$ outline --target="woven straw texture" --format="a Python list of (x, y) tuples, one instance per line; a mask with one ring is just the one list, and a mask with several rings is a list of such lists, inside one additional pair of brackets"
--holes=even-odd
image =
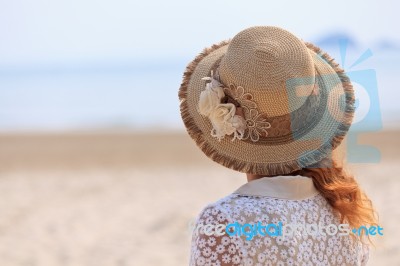
[[(204, 50), (187, 66), (179, 92), (180, 108), (183, 121), (189, 134), (204, 153), (215, 162), (240, 172), (268, 175), (286, 174), (296, 170), (314, 165), (331, 154), (332, 150), (338, 146), (349, 129), (354, 113), (354, 93), (350, 81), (343, 71), (328, 55), (312, 44), (306, 43), (287, 31), (276, 27), (260, 26), (247, 29), (239, 33), (231, 41), (224, 41)], [(232, 140), (228, 135), (220, 141), (211, 135), (212, 124), (208, 118), (200, 115), (197, 108), (200, 95), (206, 85), (203, 77), (210, 76), (212, 70), (218, 73), (220, 82), (226, 87), (225, 93), (235, 98), (244, 106), (249, 99), (256, 105), (255, 111), (245, 113), (245, 119), (255, 123), (260, 119), (270, 122), (271, 126), (268, 130), (268, 136), (250, 128), (250, 133), (256, 134), (258, 141), (244, 140)], [(237, 87), (243, 87), (244, 92), (237, 91)], [(256, 119), (255, 113), (260, 114)]]

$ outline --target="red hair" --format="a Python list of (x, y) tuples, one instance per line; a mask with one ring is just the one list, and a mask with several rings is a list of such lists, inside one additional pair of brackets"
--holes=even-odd
[(323, 196), (333, 208), (340, 219), (341, 223), (348, 223), (351, 227), (356, 228), (365, 225), (377, 225), (377, 217), (371, 201), (361, 189), (354, 177), (354, 176), (345, 171), (343, 167), (338, 165), (335, 161), (329, 162), (326, 160), (319, 165), (330, 165), (327, 163), (331, 163), (330, 167), (304, 168), (296, 172), (296, 174), (312, 178), (315, 187)]

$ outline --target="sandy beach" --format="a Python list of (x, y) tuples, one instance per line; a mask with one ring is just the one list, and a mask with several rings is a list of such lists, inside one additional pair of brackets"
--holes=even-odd
[[(230, 193), (246, 181), (245, 175), (225, 168), (207, 159), (185, 132), (155, 133), (106, 132), (90, 132), (34, 134), (0, 134), (0, 266), (112, 266), (156, 266), (160, 265), (177, 266), (188, 264), (190, 237), (187, 227), (203, 206)], [(400, 233), (397, 229), (397, 221), (400, 217), (400, 178), (395, 171), (400, 162), (400, 131), (386, 131), (361, 135), (358, 141), (379, 148), (383, 158), (379, 163), (359, 164), (350, 165), (351, 170), (355, 173), (361, 185), (373, 201), (380, 217), (380, 224), (384, 229), (384, 236), (374, 238), (376, 246), (371, 252), (369, 265), (398, 265), (400, 261), (400, 248), (397, 242), (400, 237)]]

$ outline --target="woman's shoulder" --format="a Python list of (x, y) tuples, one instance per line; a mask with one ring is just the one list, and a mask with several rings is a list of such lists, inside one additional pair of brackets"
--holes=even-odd
[(210, 203), (209, 203), (203, 207), (197, 216), (196, 223), (199, 224), (215, 224), (225, 222), (231, 222), (234, 210), (238, 208), (242, 204), (241, 200), (242, 196), (232, 193)]
[(198, 220), (201, 222), (206, 222), (211, 223), (222, 220), (230, 222), (244, 216), (250, 217), (253, 214), (260, 216), (279, 217), (284, 216), (288, 217), (291, 213), (297, 216), (306, 216), (310, 213), (319, 213), (319, 215), (329, 215), (333, 220), (333, 209), (322, 195), (318, 194), (306, 199), (298, 200), (289, 200), (270, 197), (266, 197), (243, 195), (235, 193), (232, 193), (204, 206), (198, 215)]
[(209, 203), (205, 206), (204, 206), (200, 212), (200, 215), (204, 215), (215, 214), (223, 212), (234, 204), (237, 199), (237, 195), (236, 195), (232, 193), (217, 200), (213, 202)]

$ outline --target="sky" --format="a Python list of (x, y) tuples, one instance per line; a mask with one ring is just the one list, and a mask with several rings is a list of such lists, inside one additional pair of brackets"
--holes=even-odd
[(371, 44), (378, 40), (385, 39), (400, 42), (400, 34), (395, 33), (395, 25), (399, 25), (399, 19), (396, 13), (399, 8), (398, 2), (385, 0), (381, 1), (329, 1), (325, 0), (279, 1), (219, 1), (160, 1), (148, 0), (144, 1), (120, 0), (107, 1), (101, 0), (35, 0), (16, 0), (10, 1), (0, 0), (0, 66), (4, 67), (89, 61), (138, 60), (151, 60), (188, 56), (210, 44), (234, 36), (238, 31), (253, 25), (276, 25), (293, 32), (305, 40), (312, 40), (325, 33), (336, 32), (344, 32), (354, 37), (362, 43)]
[[(16, 0), (10, 1), (0, 0), (0, 130), (7, 128), (27, 129), (80, 127), (84, 125), (144, 125), (146, 121), (153, 121), (149, 125), (164, 125), (173, 124), (182, 129), (178, 107), (177, 92), (185, 65), (205, 47), (232, 37), (241, 30), (254, 25), (270, 25), (282, 27), (294, 33), (304, 40), (324, 44), (323, 39), (333, 38), (333, 45), (342, 36), (349, 37), (357, 46), (348, 53), (346, 66), (350, 65), (366, 50), (371, 48), (374, 56), (358, 66), (375, 69), (380, 87), (379, 95), (384, 114), (389, 113), (395, 118), (400, 109), (394, 98), (400, 94), (390, 86), (400, 82), (398, 75), (400, 54), (400, 34), (395, 30), (400, 21), (397, 11), (400, 5), (397, 1), (329, 1), (323, 0), (283, 1), (187, 1), (79, 0)], [(338, 56), (338, 47), (323, 47), (331, 50)], [(148, 104), (158, 108), (149, 110)]]

